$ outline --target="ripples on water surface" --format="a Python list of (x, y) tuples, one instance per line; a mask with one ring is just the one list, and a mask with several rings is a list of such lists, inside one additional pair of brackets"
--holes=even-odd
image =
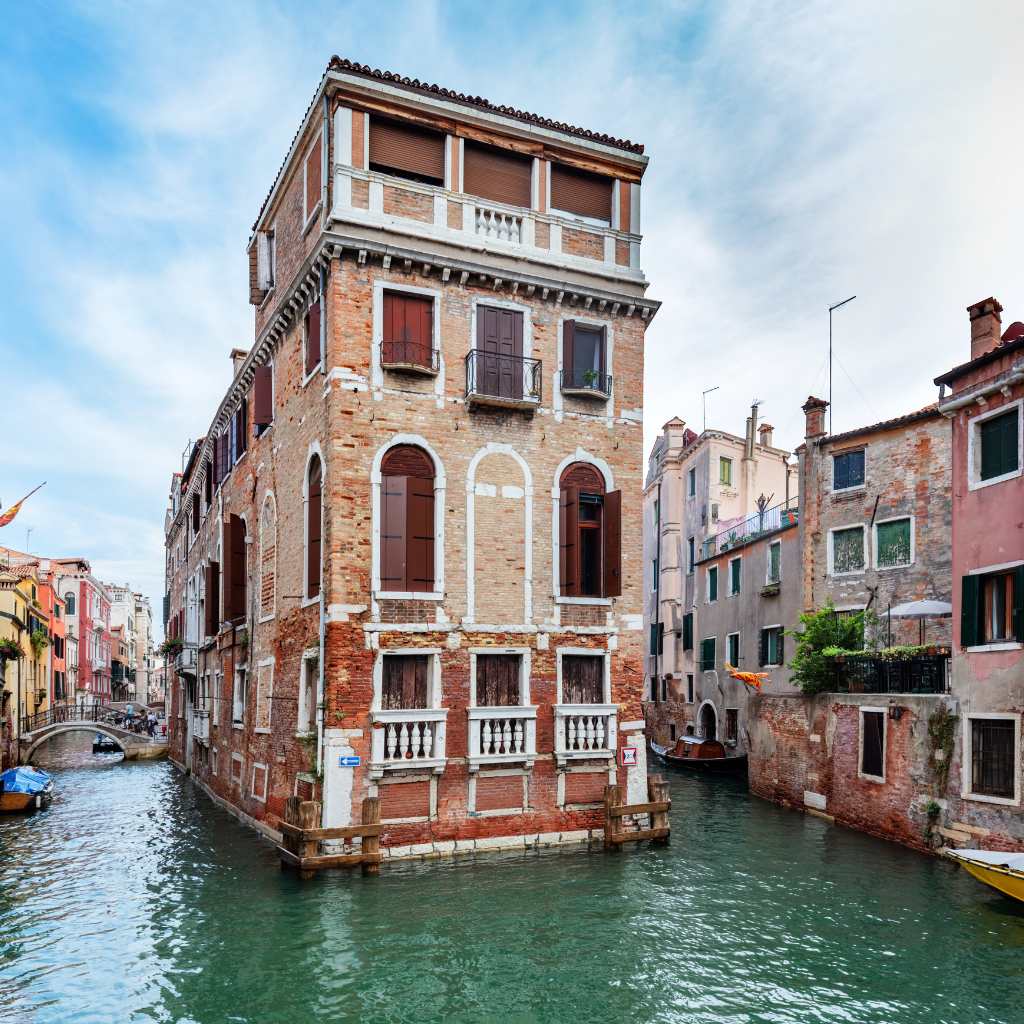
[(748, 797), (741, 785), (672, 773), (673, 836), (667, 847), (644, 846), (608, 856), (600, 846), (384, 866), (378, 879), (336, 871), (307, 882), (280, 870), (271, 845), (217, 807), (169, 764), (126, 763), (92, 754), (84, 736), (57, 740), (41, 761), (55, 776), (56, 800), (35, 815), (0, 817), (0, 1020), (37, 1022), (198, 1021), (359, 1021), (373, 1024), (659, 1022), (1004, 1022), (1024, 1022), (1024, 909), (950, 865)]

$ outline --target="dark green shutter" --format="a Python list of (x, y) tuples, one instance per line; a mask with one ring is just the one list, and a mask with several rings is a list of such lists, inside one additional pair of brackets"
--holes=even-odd
[(1015, 410), (1001, 418), (1001, 458), (1000, 475), (1016, 471), (1018, 467), (1018, 418), (1017, 411)]
[(658, 624), (653, 622), (650, 627), (650, 655), (657, 655)]
[(1024, 643), (1024, 566), (1018, 566), (1015, 571), (1013, 583), (1013, 623), (1014, 635), (1017, 642)]
[(759, 632), (758, 663), (759, 667), (763, 667), (767, 662), (768, 634), (768, 630), (762, 628)]
[(978, 645), (979, 603), (979, 576), (966, 575), (962, 579), (961, 634), (960, 641), (961, 647), (969, 647)]
[(717, 601), (718, 579), (718, 574), (717, 567), (710, 567), (708, 572), (709, 601)]
[(664, 623), (658, 623), (657, 654), (662, 655), (663, 653), (664, 627)]
[(683, 618), (683, 650), (693, 650), (693, 613), (687, 613)]

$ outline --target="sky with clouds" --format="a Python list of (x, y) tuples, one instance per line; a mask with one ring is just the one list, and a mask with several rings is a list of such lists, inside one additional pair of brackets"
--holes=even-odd
[(0, 35), (0, 192), (5, 243), (0, 249), (0, 433), (0, 501), (6, 509), (42, 480), (48, 483), (0, 535), (0, 544), (32, 552), (85, 555), (102, 578), (144, 590), (158, 611), (163, 590), (163, 526), (170, 477), (190, 439), (203, 435), (231, 376), (228, 352), (252, 342), (245, 247), (255, 217), (332, 54), (644, 144), (651, 163), (643, 183), (643, 266), (662, 308), (646, 335), (645, 448), (673, 414), (699, 429), (705, 388), (708, 424), (742, 434), (751, 399), (760, 399), (778, 445), (794, 449), (802, 435), (801, 405), (810, 392), (827, 398), (828, 305), (856, 294), (858, 299), (835, 314), (834, 430), (903, 414), (935, 400), (933, 377), (969, 357), (967, 304), (994, 294), (1005, 306), (1004, 323), (1024, 317), (1024, 191), (1021, 187), (1024, 5), (999, 0), (841, 3), (782, 0), (653, 0), (647, 3), (272, 3), (28, 1), (5, 7)]

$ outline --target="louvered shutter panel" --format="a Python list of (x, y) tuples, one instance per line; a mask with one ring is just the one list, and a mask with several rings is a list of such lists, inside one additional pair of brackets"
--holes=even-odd
[(321, 336), (320, 319), (321, 304), (319, 300), (310, 306), (307, 316), (307, 350), (308, 360), (306, 370), (307, 374), (311, 372), (321, 360), (320, 341)]
[(495, 147), (472, 143), (467, 140), (464, 147), (465, 163), (463, 173), (463, 189), (467, 194), (507, 205), (529, 208), (531, 203), (532, 160)]
[(257, 305), (261, 305), (266, 296), (266, 292), (259, 287), (259, 278), (258, 255), (256, 246), (252, 246), (249, 251), (249, 285), (250, 291), (249, 300), (250, 304)]
[(213, 465), (212, 461), (207, 461), (205, 473), (205, 501), (208, 508), (212, 504), (213, 488)]
[(1018, 415), (1015, 409), (1012, 413), (1002, 418), (1002, 427), (1000, 443), (1001, 455), (1000, 475), (1015, 471), (1018, 467)]
[(560, 493), (559, 516), (559, 574), (560, 594), (564, 597), (572, 597), (579, 596), (579, 515), (578, 487), (562, 487)]
[(961, 635), (960, 640), (961, 646), (965, 648), (980, 644), (979, 635), (979, 583), (980, 577), (975, 575), (966, 575), (962, 579)]
[(237, 427), (236, 434), (237, 442), (235, 458), (239, 457), (247, 450), (248, 400), (243, 397), (236, 413), (237, 419)]
[(604, 501), (604, 597), (608, 598), (621, 596), (621, 490), (605, 493)]
[(607, 326), (605, 325), (600, 328), (600, 372), (603, 374), (607, 373)]
[(1000, 475), (1002, 462), (1001, 451), (1002, 431), (998, 420), (983, 423), (980, 429), (981, 451), (981, 479), (985, 480)]
[(683, 623), (683, 650), (693, 650), (693, 613), (688, 613), (684, 616)]
[(551, 209), (610, 222), (613, 179), (556, 163), (551, 163)]
[(658, 625), (658, 649), (657, 653), (661, 656), (664, 652), (664, 623), (660, 622)]
[(563, 336), (562, 359), (563, 371), (571, 371), (575, 366), (574, 346), (575, 324), (575, 320), (566, 320), (563, 324)]
[(1016, 641), (1024, 644), (1024, 566), (1019, 566), (1015, 569), (1012, 587), (1013, 615), (1013, 628)]
[(321, 581), (322, 513), (322, 467), (318, 462), (309, 482), (309, 496), (307, 504), (307, 598), (319, 597)]
[(194, 532), (198, 532), (200, 525), (200, 502), (198, 491), (193, 493), (192, 502), (192, 527)]
[(443, 184), (445, 171), (445, 139), (443, 135), (399, 122), (381, 119), (371, 114), (369, 144), (369, 159), (371, 165), (403, 171), (420, 177), (436, 179), (439, 184)]
[(247, 581), (246, 577), (247, 567), (244, 519), (232, 513), (228, 518), (228, 556), (226, 560), (230, 566), (230, 589), (226, 588), (225, 596), (227, 616), (231, 620), (237, 620), (245, 617), (247, 612), (246, 603)]
[(211, 562), (204, 570), (205, 595), (204, 600), (204, 623), (203, 627), (204, 635), (208, 637), (216, 635), (218, 631), (217, 600), (215, 579), (219, 569), (217, 563)]
[(650, 623), (649, 654), (654, 657), (657, 653), (658, 623)]
[(382, 477), (381, 494), (381, 535), (380, 542), (381, 576), (381, 590), (404, 592), (409, 590), (407, 576), (408, 478), (403, 476), (386, 476)]
[(412, 592), (428, 593), (434, 590), (434, 488), (432, 480), (407, 478), (407, 527), (406, 531), (407, 563), (407, 589)]
[(254, 423), (258, 426), (265, 426), (271, 424), (273, 420), (273, 372), (271, 366), (261, 366), (254, 369)]

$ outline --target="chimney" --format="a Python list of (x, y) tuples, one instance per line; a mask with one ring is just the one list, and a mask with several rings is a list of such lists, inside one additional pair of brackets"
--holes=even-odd
[(766, 423), (762, 423), (759, 428), (759, 433), (760, 443), (762, 447), (772, 447), (773, 427)]
[(758, 402), (753, 402), (751, 408), (751, 416), (747, 418), (746, 426), (745, 447), (745, 458), (749, 459), (753, 459), (755, 455), (755, 434), (757, 429), (758, 409)]
[(233, 377), (237, 375), (248, 354), (248, 350), (243, 350), (235, 348), (231, 350), (230, 356), (233, 366)]
[(806, 421), (805, 437), (809, 440), (826, 434), (824, 426), (825, 411), (829, 404), (823, 400), (810, 396), (802, 408), (805, 413)]
[(967, 308), (971, 324), (971, 361), (995, 349), (1000, 343), (1001, 313), (1003, 308), (998, 301), (991, 297)]

